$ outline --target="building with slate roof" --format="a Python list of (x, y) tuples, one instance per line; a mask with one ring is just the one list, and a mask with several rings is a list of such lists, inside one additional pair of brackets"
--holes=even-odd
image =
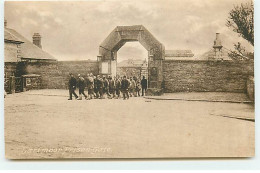
[(126, 75), (126, 76), (130, 77), (131, 75), (132, 77), (134, 76), (138, 78), (142, 78), (140, 77), (145, 76), (147, 79), (148, 77), (148, 64), (147, 60), (128, 59), (118, 63), (117, 66), (117, 75), (122, 76)]
[[(35, 33), (33, 36), (33, 42), (30, 41), (13, 29), (7, 28), (7, 22), (5, 19), (5, 26), (4, 30), (5, 36), (4, 34), (5, 44), (5, 62), (9, 62), (30, 61), (56, 61), (56, 59), (51, 55), (42, 49), (41, 42), (41, 37), (39, 33)], [(11, 43), (17, 45), (17, 53), (15, 53), (15, 47), (13, 44), (11, 47)]]
[(25, 43), (20, 39), (15, 36), (6, 30), (4, 32), (4, 44), (5, 42), (4, 50), (5, 54), (4, 59), (5, 62), (16, 62), (21, 60), (21, 44)]
[(143, 65), (146, 61), (147, 60), (133, 59), (130, 59), (122, 61), (117, 64), (117, 67), (142, 67)]
[(189, 60), (194, 59), (194, 53), (190, 50), (165, 50), (165, 60)]

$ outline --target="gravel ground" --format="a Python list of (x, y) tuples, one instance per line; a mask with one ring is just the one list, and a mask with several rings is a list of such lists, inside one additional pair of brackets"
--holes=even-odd
[(254, 117), (254, 109), (253, 105), (247, 104), (212, 102), (152, 100), (141, 98), (131, 98), (128, 100), (115, 99), (89, 100), (67, 100), (67, 91), (59, 90), (39, 90), (9, 95), (5, 98), (5, 138), (6, 158), (12, 159), (53, 158), (138, 158), (209, 157), (249, 157), (254, 156), (254, 148), (255, 122), (235, 118), (239, 117)]
[(203, 101), (222, 102), (227, 102), (248, 103), (252, 103), (252, 102), (245, 93), (237, 93), (219, 92), (180, 92), (178, 93), (166, 93), (161, 96), (147, 96), (147, 98), (157, 99), (170, 100), (188, 100), (195, 101), (195, 100), (199, 101)]

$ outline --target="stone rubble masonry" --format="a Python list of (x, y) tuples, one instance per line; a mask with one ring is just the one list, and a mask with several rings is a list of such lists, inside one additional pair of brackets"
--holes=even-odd
[(253, 62), (245, 62), (223, 61), (197, 61), (189, 60), (191, 61), (171, 60), (165, 60), (163, 63), (163, 73), (165, 85), (164, 92), (192, 92), (190, 91), (200, 92), (246, 92), (247, 88), (246, 83), (249, 76), (254, 74)]
[[(253, 62), (215, 61), (205, 61), (183, 60), (163, 60), (163, 68), (164, 92), (206, 92), (204, 91), (212, 92), (242, 92), (246, 93), (249, 87), (251, 94), (254, 90), (250, 89), (254, 84), (247, 82), (249, 77), (254, 75)], [(25, 63), (25, 66), (23, 70), (26, 74), (36, 74), (41, 75), (42, 83), (41, 89), (67, 89), (68, 85), (69, 73), (73, 73), (76, 78), (79, 73), (85, 78), (88, 73), (98, 74), (99, 70), (98, 61), (58, 61), (56, 62), (31, 62)], [(5, 74), (9, 76), (14, 73), (16, 63), (5, 63)]]
[(4, 65), (4, 88), (7, 93), (11, 92), (10, 91), (10, 77), (15, 75), (16, 71), (17, 63), (15, 62), (6, 62)]
[(23, 89), (22, 87), (23, 91), (39, 89), (42, 87), (42, 79), (41, 75), (23, 75), (22, 77), (23, 83), (22, 81)]
[(27, 63), (25, 69), (26, 73), (29, 74), (38, 74), (42, 76), (42, 88), (47, 89), (67, 89), (68, 87), (69, 73), (72, 73), (76, 79), (78, 74), (81, 74), (82, 77), (86, 78), (88, 73), (92, 73), (95, 75), (99, 74), (98, 73), (98, 65), (97, 61), (59, 61), (55, 62), (35, 62)]
[(255, 85), (254, 78), (255, 77), (251, 76), (247, 79), (247, 84), (246, 82), (247, 86), (247, 94), (250, 99), (251, 100), (255, 100)]
[(18, 63), (16, 62), (5, 62), (4, 65), (4, 72), (5, 78), (9, 78), (10, 76), (14, 76), (16, 71), (16, 68)]

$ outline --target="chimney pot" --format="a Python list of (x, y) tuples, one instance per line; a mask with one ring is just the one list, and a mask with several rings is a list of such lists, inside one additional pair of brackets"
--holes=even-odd
[(34, 33), (33, 38), (32, 36), (33, 42), (33, 44), (39, 47), (40, 48), (42, 48), (41, 41), (41, 35), (38, 33)]
[(215, 38), (213, 48), (216, 48), (221, 49), (223, 47), (221, 41), (220, 37), (220, 33), (216, 33), (216, 40)]

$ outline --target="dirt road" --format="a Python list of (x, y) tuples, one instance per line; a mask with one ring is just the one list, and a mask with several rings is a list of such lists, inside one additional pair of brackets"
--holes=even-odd
[(224, 117), (222, 115), (235, 115), (248, 116), (254, 114), (253, 106), (248, 104), (178, 101), (149, 100), (142, 98), (130, 98), (130, 100), (104, 99), (106, 100), (84, 100), (80, 101), (76, 100), (68, 101), (66, 97), (59, 96), (34, 95), (29, 92), (8, 95), (5, 99), (5, 126), (6, 158), (13, 158), (98, 158), (102, 157), (107, 158), (145, 158), (150, 157), (154, 158), (167, 157), (245, 157), (254, 156), (254, 122), (232, 118)]

